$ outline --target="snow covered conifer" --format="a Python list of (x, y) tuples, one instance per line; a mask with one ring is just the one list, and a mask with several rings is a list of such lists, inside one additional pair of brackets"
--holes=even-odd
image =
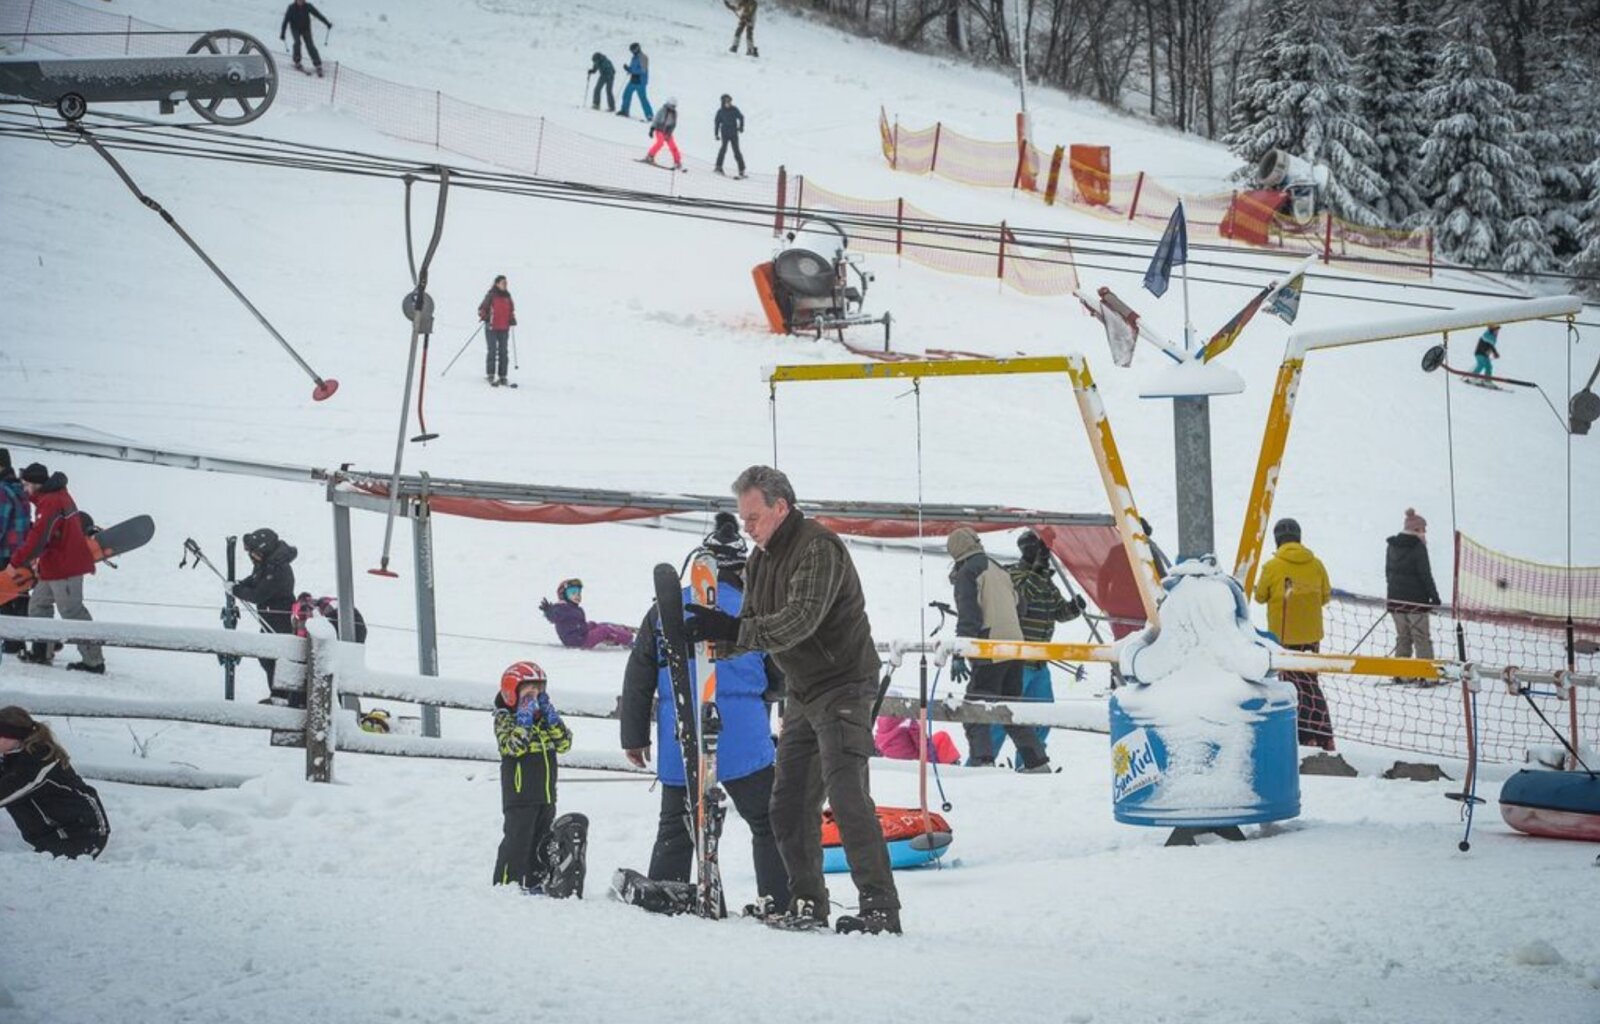
[(1415, 48), (1418, 25), (1408, 23), (1407, 0), (1398, 0), (1379, 13), (1382, 20), (1367, 31), (1354, 68), (1355, 86), (1360, 96), (1360, 112), (1374, 143), (1373, 167), (1384, 184), (1372, 206), (1383, 224), (1405, 226), (1426, 213), (1427, 205), (1417, 189), (1414, 178), (1427, 128), (1421, 110), (1423, 73), (1421, 55)]

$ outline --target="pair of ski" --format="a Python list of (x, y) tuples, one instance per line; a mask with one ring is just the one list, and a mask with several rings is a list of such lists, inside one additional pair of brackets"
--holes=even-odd
[[(693, 651), (695, 675), (689, 673), (691, 652), (686, 633), (682, 587), (678, 572), (665, 562), (654, 569), (654, 586), (661, 641), (670, 680), (676, 721), (676, 735), (685, 769), (685, 825), (694, 841), (697, 879), (693, 882), (653, 881), (631, 869), (618, 869), (611, 886), (618, 899), (655, 912), (671, 914), (690, 912), (713, 920), (727, 916), (719, 862), (719, 847), (727, 802), (717, 772), (721, 718), (716, 702), (716, 670), (708, 642), (697, 643)], [(695, 603), (708, 608), (717, 607), (717, 562), (709, 552), (699, 551), (689, 563), (690, 593)], [(702, 691), (697, 702), (694, 686), (697, 678)]]

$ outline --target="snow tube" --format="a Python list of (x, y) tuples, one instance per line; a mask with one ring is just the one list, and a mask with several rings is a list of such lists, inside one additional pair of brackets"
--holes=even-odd
[(1503, 820), (1514, 829), (1533, 836), (1600, 842), (1600, 777), (1579, 771), (1568, 772), (1521, 770), (1503, 784), (1500, 794), (1500, 808)]
[[(891, 868), (896, 869), (918, 867), (939, 859), (951, 843), (953, 832), (947, 821), (938, 813), (929, 813), (932, 832), (932, 848), (915, 848), (930, 845), (919, 841), (924, 833), (922, 813), (918, 808), (879, 807), (876, 812), (888, 846)], [(849, 869), (836, 822), (831, 811), (824, 811), (822, 818), (823, 869), (825, 873), (844, 873)]]

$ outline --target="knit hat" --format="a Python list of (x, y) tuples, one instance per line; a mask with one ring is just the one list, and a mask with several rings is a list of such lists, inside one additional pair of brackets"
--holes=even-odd
[(702, 547), (714, 556), (720, 569), (741, 570), (748, 560), (748, 548), (740, 529), (737, 517), (730, 512), (722, 511), (715, 514), (713, 530), (703, 540)]
[(1427, 527), (1427, 521), (1412, 508), (1405, 509), (1403, 533), (1419, 536), (1425, 535)]
[(1292, 542), (1297, 543), (1301, 541), (1302, 534), (1300, 524), (1292, 518), (1282, 518), (1275, 524), (1273, 533), (1276, 544), (1281, 545)]
[(1044, 544), (1037, 534), (1030, 530), (1026, 530), (1018, 537), (1017, 544), (1019, 552), (1025, 562), (1034, 563), (1046, 560), (1046, 552)]
[(39, 485), (45, 484), (50, 479), (50, 473), (45, 465), (36, 462), (30, 464), (22, 470), (20, 477), (22, 481)]

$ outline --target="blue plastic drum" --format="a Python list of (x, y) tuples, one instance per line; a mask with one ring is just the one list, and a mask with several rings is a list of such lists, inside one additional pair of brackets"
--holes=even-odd
[(1243, 702), (1219, 724), (1207, 721), (1169, 722), (1137, 718), (1126, 710), (1116, 693), (1109, 699), (1114, 818), (1121, 823), (1146, 826), (1216, 828), (1291, 819), (1300, 813), (1296, 702), (1292, 686), (1275, 681), (1261, 687), (1264, 696)]

